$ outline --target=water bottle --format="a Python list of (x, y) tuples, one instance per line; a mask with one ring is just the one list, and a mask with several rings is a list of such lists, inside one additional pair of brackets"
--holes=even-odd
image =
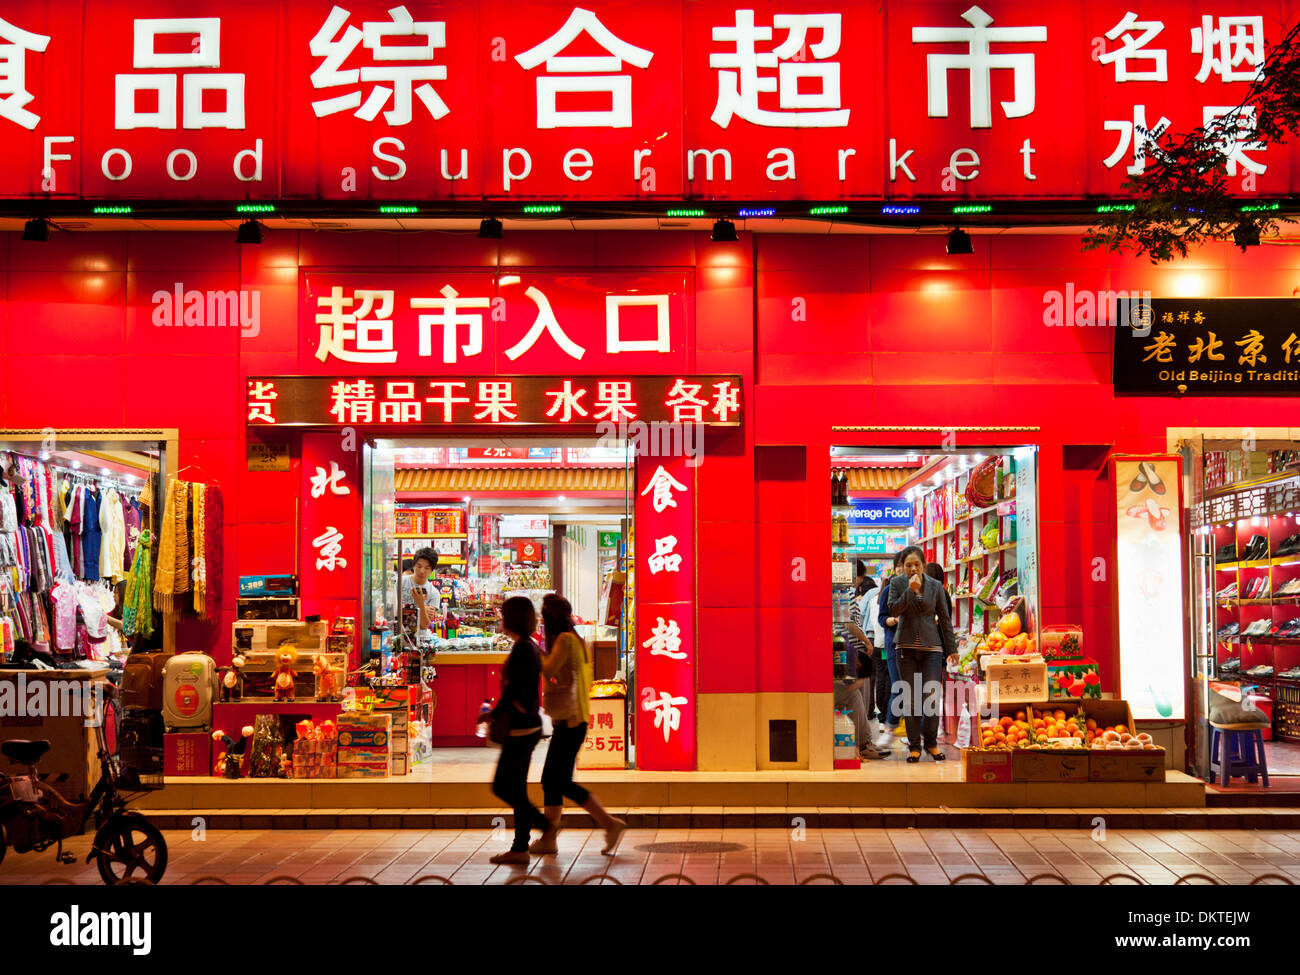
[(492, 709), (490, 701), (485, 699), (480, 707), (477, 718), (476, 727), (476, 737), (481, 739), (487, 737), (488, 732), (491, 719), (491, 713)]
[(967, 702), (963, 701), (961, 714), (959, 720), (956, 739), (956, 746), (963, 749), (972, 747), (971, 737), (972, 729), (972, 719), (968, 707)]

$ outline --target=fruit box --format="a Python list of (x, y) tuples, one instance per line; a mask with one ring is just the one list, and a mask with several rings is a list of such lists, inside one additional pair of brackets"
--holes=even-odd
[(1165, 782), (1166, 753), (1162, 747), (1152, 750), (1103, 750), (1093, 749), (1089, 756), (1089, 777), (1091, 781), (1138, 781)]
[(987, 666), (981, 686), (981, 709), (985, 711), (993, 699), (992, 695), (996, 689), (996, 700), (1000, 703), (1019, 703), (1030, 704), (1048, 699), (1047, 682), (1047, 665), (1039, 657), (1037, 662), (1020, 661), (1003, 663), (991, 663)]
[(1039, 647), (1043, 655), (1049, 660), (1074, 660), (1082, 657), (1083, 630), (1081, 626), (1066, 624), (1054, 624), (1043, 626), (1039, 636)]
[(1101, 685), (1098, 665), (1093, 658), (1081, 658), (1076, 660), (1055, 660), (1048, 663), (1048, 681), (1050, 697), (1054, 699), (1100, 699)]
[(1063, 700), (1037, 704), (1032, 707), (1036, 717), (1047, 711), (1063, 711), (1067, 717), (1074, 716), (1082, 709), (1086, 718), (1093, 718), (1102, 726), (1124, 725), (1132, 733), (1134, 729), (1131, 711), (1126, 701), (1115, 699), (1088, 699), (1086, 700)]
[(1012, 752), (1012, 781), (1023, 782), (1079, 782), (1088, 781), (1090, 772), (1089, 751), (1085, 749), (1057, 749), (1047, 750), (1019, 749)]
[(1010, 783), (1013, 779), (1013, 758), (1016, 753), (1008, 749), (994, 749), (968, 748), (962, 750), (963, 778), (964, 782), (993, 783)]

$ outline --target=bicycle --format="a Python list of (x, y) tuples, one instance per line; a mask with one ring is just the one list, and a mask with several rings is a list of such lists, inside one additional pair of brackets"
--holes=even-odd
[(42, 852), (56, 843), (56, 860), (69, 865), (76, 858), (62, 849), (64, 838), (85, 834), (87, 820), (92, 818), (97, 831), (85, 862), (95, 861), (102, 880), (109, 885), (135, 883), (158, 884), (167, 868), (168, 848), (161, 831), (143, 815), (127, 808), (131, 798), (123, 793), (148, 791), (162, 785), (162, 775), (142, 771), (109, 752), (103, 720), (95, 726), (101, 775), (87, 800), (71, 802), (40, 780), (38, 763), (51, 746), (48, 740), (10, 740), (0, 744), (0, 751), (12, 764), (26, 766), (26, 774), (13, 776), (0, 771), (0, 864), (9, 846), (17, 853)]

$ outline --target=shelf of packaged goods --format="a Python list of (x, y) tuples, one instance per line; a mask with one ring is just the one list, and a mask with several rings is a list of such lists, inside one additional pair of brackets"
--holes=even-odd
[(979, 560), (989, 555), (996, 554), (1016, 547), (1017, 542), (1010, 542), (986, 550), (982, 553), (957, 560), (960, 563), (967, 563)]
[(981, 508), (965, 516), (955, 519), (953, 524), (950, 528), (918, 539), (917, 545), (954, 533), (957, 527), (981, 517), (991, 512), (995, 512), (1002, 505), (1013, 503), (1015, 498), (998, 502), (993, 505)]
[(465, 533), (430, 534), (426, 533), (395, 533), (393, 537), (403, 539), (467, 539), (469, 534)]

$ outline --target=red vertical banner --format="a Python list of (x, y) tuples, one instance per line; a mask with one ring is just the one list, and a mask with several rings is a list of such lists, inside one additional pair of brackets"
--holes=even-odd
[(353, 431), (345, 429), (337, 432), (316, 434), (304, 433), (302, 437), (301, 526), (299, 540), (300, 587), (303, 613), (327, 615), (329, 623), (337, 615), (358, 616), (362, 561), (362, 493), (360, 479), (360, 451), (346, 449), (357, 442)]
[(685, 457), (640, 457), (636, 460), (636, 586), (637, 766), (647, 770), (692, 770), (696, 767), (695, 550), (695, 476)]

